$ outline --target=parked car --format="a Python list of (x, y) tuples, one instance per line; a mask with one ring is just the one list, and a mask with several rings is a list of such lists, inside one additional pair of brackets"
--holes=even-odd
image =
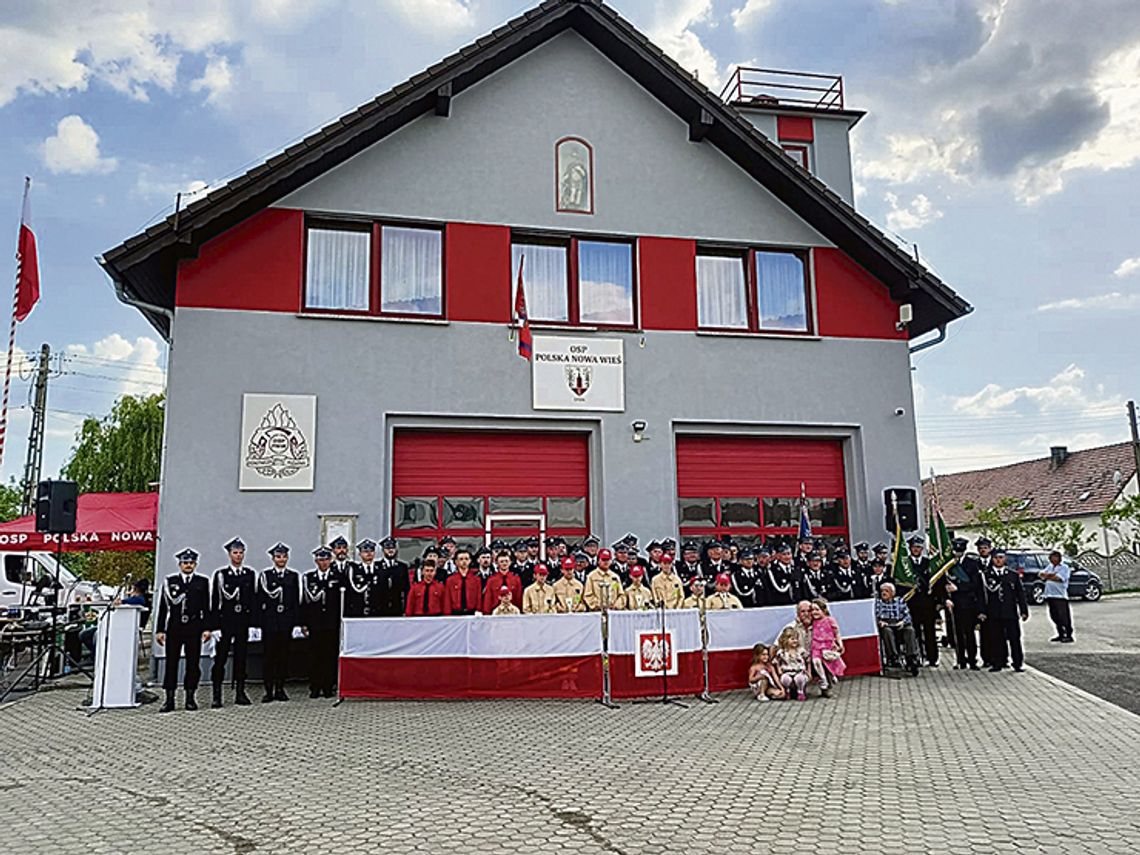
[[(1007, 551), (1007, 564), (1017, 569), (1022, 578), (1027, 597), (1031, 603), (1042, 604), (1045, 600), (1044, 593), (1045, 581), (1039, 578), (1039, 573), (1050, 566), (1047, 551), (1022, 550), (1014, 551)], [(1088, 601), (1099, 601), (1103, 592), (1103, 583), (1097, 574), (1072, 561), (1068, 561), (1071, 571), (1068, 589), (1069, 599), (1082, 598)]]

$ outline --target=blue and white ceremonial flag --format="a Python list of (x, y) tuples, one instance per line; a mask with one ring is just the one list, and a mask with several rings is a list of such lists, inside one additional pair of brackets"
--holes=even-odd
[(811, 525), (807, 507), (806, 492), (805, 484), (801, 482), (800, 518), (799, 533), (799, 541), (811, 539), (812, 535)]

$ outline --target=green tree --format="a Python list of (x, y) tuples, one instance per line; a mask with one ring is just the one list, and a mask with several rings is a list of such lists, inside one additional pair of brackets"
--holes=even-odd
[(1140, 538), (1140, 495), (1135, 495), (1125, 499), (1119, 500), (1102, 512), (1101, 521), (1103, 526), (1116, 534), (1124, 545), (1134, 545)]
[(1003, 497), (992, 507), (980, 508), (968, 501), (963, 507), (972, 513), (968, 526), (979, 530), (998, 544), (1010, 546), (1026, 541), (1037, 546), (1047, 548), (1060, 547), (1067, 555), (1074, 556), (1095, 539), (1095, 533), (1086, 532), (1083, 524), (1077, 520), (1061, 521), (1036, 518), (1027, 513), (1028, 503), (1023, 499)]
[(87, 418), (77, 432), (76, 443), (62, 471), (64, 477), (77, 482), (80, 492), (145, 492), (159, 479), (161, 458), (164, 411), (164, 396), (158, 394), (147, 396), (122, 396), (115, 404), (109, 414), (101, 419)]
[(0, 484), (0, 522), (6, 522), (18, 518), (21, 514), (23, 492), (13, 477), (7, 485)]
[(1047, 548), (1060, 548), (1066, 556), (1075, 557), (1095, 539), (1095, 532), (1087, 532), (1083, 524), (1078, 520), (1062, 521), (1036, 520), (1030, 524), (1031, 538), (1037, 545)]

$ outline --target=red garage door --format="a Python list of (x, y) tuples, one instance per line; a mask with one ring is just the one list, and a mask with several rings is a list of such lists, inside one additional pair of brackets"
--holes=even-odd
[(493, 431), (444, 431), (402, 430), (395, 433), (393, 459), (393, 532), (409, 552), (448, 534), (465, 543), (480, 542), (487, 513), (545, 514), (548, 533), (579, 539), (587, 534), (589, 479), (588, 435), (580, 433)]
[(814, 534), (846, 540), (848, 533), (842, 442), (832, 440), (698, 436), (684, 436), (677, 439), (678, 494), (680, 530), (683, 537), (731, 534), (735, 540), (749, 542), (794, 537), (798, 531), (801, 483), (805, 490)]

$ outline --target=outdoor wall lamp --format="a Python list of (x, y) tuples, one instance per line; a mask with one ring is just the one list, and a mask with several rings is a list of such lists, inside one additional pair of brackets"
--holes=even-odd
[(635, 443), (640, 442), (645, 438), (644, 433), (647, 428), (647, 422), (643, 420), (635, 420), (631, 422), (632, 434), (632, 438)]

